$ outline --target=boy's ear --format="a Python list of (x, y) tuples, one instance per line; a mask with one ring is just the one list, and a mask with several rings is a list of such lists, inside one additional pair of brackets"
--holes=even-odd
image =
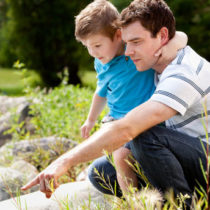
[(117, 29), (116, 33), (115, 31), (115, 36), (116, 38), (121, 40), (122, 38), (121, 30), (119, 29)]
[(162, 27), (159, 32), (160, 40), (162, 46), (166, 44), (167, 44), (167, 43), (169, 40), (168, 29), (166, 27)]

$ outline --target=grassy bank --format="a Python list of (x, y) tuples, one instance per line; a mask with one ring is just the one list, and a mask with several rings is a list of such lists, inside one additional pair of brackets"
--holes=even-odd
[[(17, 70), (5, 68), (0, 68), (0, 95), (17, 96), (24, 95), (24, 86), (23, 77), (20, 70)], [(35, 84), (41, 84), (41, 80), (39, 76), (36, 72), (32, 71), (28, 71), (27, 73), (27, 77), (30, 78), (30, 83)]]
[[(24, 85), (23, 76), (20, 70), (16, 70), (8, 68), (1, 68), (0, 66), (0, 95), (17, 96), (25, 95), (24, 94)], [(84, 70), (78, 73), (81, 79), (82, 83), (83, 86), (87, 86), (94, 90), (96, 86), (96, 75), (95, 71), (84, 71)], [(28, 71), (26, 74), (27, 78), (29, 78), (28, 84), (29, 82), (30, 84), (29, 85), (35, 86), (41, 84), (41, 80), (38, 74), (34, 71)]]

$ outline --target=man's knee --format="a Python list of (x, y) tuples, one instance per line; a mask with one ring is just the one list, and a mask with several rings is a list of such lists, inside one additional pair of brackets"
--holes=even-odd
[(93, 183), (94, 181), (95, 183), (98, 178), (100, 173), (101, 175), (102, 171), (101, 171), (103, 167), (102, 166), (100, 163), (101, 162), (97, 160), (99, 159), (96, 160), (89, 166), (88, 173), (89, 180)]

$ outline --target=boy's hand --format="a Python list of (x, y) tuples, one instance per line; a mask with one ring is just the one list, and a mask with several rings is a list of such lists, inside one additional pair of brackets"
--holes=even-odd
[(81, 134), (82, 138), (86, 138), (84, 139), (88, 138), (91, 130), (94, 126), (95, 125), (95, 121), (92, 121), (86, 120), (84, 124), (82, 125), (81, 130)]
[(158, 62), (158, 63), (161, 67), (162, 64), (168, 64), (175, 58), (178, 51), (176, 50), (178, 49), (170, 49), (170, 46), (166, 45), (165, 45), (155, 53), (156, 58), (157, 57), (159, 57)]
[(176, 57), (178, 50), (182, 49), (183, 48), (187, 45), (188, 38), (186, 34), (183, 32), (176, 31), (175, 36), (170, 40), (160, 49), (155, 53), (155, 56), (159, 57), (158, 63), (160, 66), (164, 64), (164, 65), (168, 65)]

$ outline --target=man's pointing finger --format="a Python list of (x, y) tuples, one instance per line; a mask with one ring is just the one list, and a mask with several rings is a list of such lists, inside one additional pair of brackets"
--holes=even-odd
[(28, 183), (20, 189), (22, 190), (26, 190), (29, 189), (34, 186), (38, 184), (39, 184), (39, 178), (37, 177), (35, 177), (32, 181)]

